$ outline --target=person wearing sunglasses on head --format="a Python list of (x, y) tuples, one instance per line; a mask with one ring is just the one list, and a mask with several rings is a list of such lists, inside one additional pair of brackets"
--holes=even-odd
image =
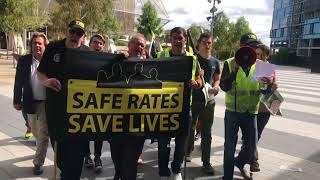
[[(61, 83), (64, 77), (61, 72), (63, 71), (64, 64), (61, 60), (61, 56), (66, 49), (67, 48), (73, 48), (85, 50), (90, 50), (90, 48), (82, 44), (85, 36), (85, 26), (83, 22), (79, 20), (73, 20), (68, 24), (66, 32), (66, 36), (64, 39), (52, 42), (49, 43), (44, 53), (43, 57), (37, 70), (38, 78), (43, 85), (52, 91), (60, 92), (62, 88)], [(85, 154), (85, 150), (88, 144), (88, 141), (57, 140), (50, 135), (56, 130), (50, 128), (50, 123), (48, 120), (48, 128), (52, 145), (56, 140), (57, 144), (57, 163), (58, 167), (61, 171), (61, 180), (79, 180), (81, 175), (82, 168)]]

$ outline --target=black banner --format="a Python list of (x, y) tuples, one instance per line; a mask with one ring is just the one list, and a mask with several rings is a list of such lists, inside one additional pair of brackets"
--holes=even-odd
[(47, 115), (49, 130), (50, 134), (57, 139), (79, 138), (92, 140), (105, 139), (114, 134), (129, 134), (141, 136), (148, 138), (163, 136), (187, 135), (189, 123), (190, 97), (190, 90), (188, 83), (191, 78), (192, 66), (193, 61), (191, 57), (175, 57), (163, 59), (150, 59), (146, 60), (134, 59), (126, 60), (119, 55), (67, 49), (64, 54), (61, 54), (59, 63), (61, 63), (63, 68), (59, 74), (59, 78), (62, 83), (62, 89), (59, 93), (49, 89), (47, 91)]

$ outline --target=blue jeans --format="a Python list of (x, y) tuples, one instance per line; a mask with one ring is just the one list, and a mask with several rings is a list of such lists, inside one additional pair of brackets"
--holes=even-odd
[[(162, 137), (158, 138), (158, 158), (159, 172), (159, 176), (164, 176), (169, 177), (171, 174), (170, 169), (168, 168), (170, 153), (171, 147), (170, 149), (170, 144), (171, 138), (169, 137)], [(178, 136), (176, 137), (175, 138), (175, 148), (173, 160), (171, 164), (171, 168), (173, 173), (176, 174), (181, 172), (181, 166), (183, 162), (185, 153), (185, 148), (187, 137), (185, 136)]]
[[(255, 151), (256, 147), (257, 135), (257, 126), (256, 115), (248, 113), (243, 113), (231, 112), (226, 110), (224, 119), (225, 123), (225, 132), (224, 155), (224, 180), (233, 180), (234, 164), (241, 168), (251, 160), (252, 156)], [(241, 130), (243, 137), (243, 144), (241, 150), (236, 158), (234, 158), (238, 136), (239, 126)]]

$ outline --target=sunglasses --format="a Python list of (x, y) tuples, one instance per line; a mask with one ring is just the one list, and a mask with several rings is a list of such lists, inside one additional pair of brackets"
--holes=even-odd
[(69, 29), (69, 33), (73, 35), (73, 34), (77, 34), (75, 35), (80, 37), (84, 35), (84, 32), (80, 30), (81, 31), (73, 29)]

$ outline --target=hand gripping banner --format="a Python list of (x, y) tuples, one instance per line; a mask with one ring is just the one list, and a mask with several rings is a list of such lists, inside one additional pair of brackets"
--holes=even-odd
[(47, 102), (46, 106), (49, 131), (52, 136), (57, 139), (76, 139), (103, 140), (113, 135), (124, 134), (143, 136), (147, 138), (155, 138), (159, 136), (164, 136), (187, 135), (188, 131), (190, 103), (190, 89), (188, 83), (191, 78), (192, 66), (192, 58), (183, 56), (169, 58), (141, 60), (140, 59), (128, 60), (123, 58), (119, 55), (68, 49), (61, 56), (62, 70), (58, 73), (63, 89), (59, 92), (55, 92), (47, 88)]

